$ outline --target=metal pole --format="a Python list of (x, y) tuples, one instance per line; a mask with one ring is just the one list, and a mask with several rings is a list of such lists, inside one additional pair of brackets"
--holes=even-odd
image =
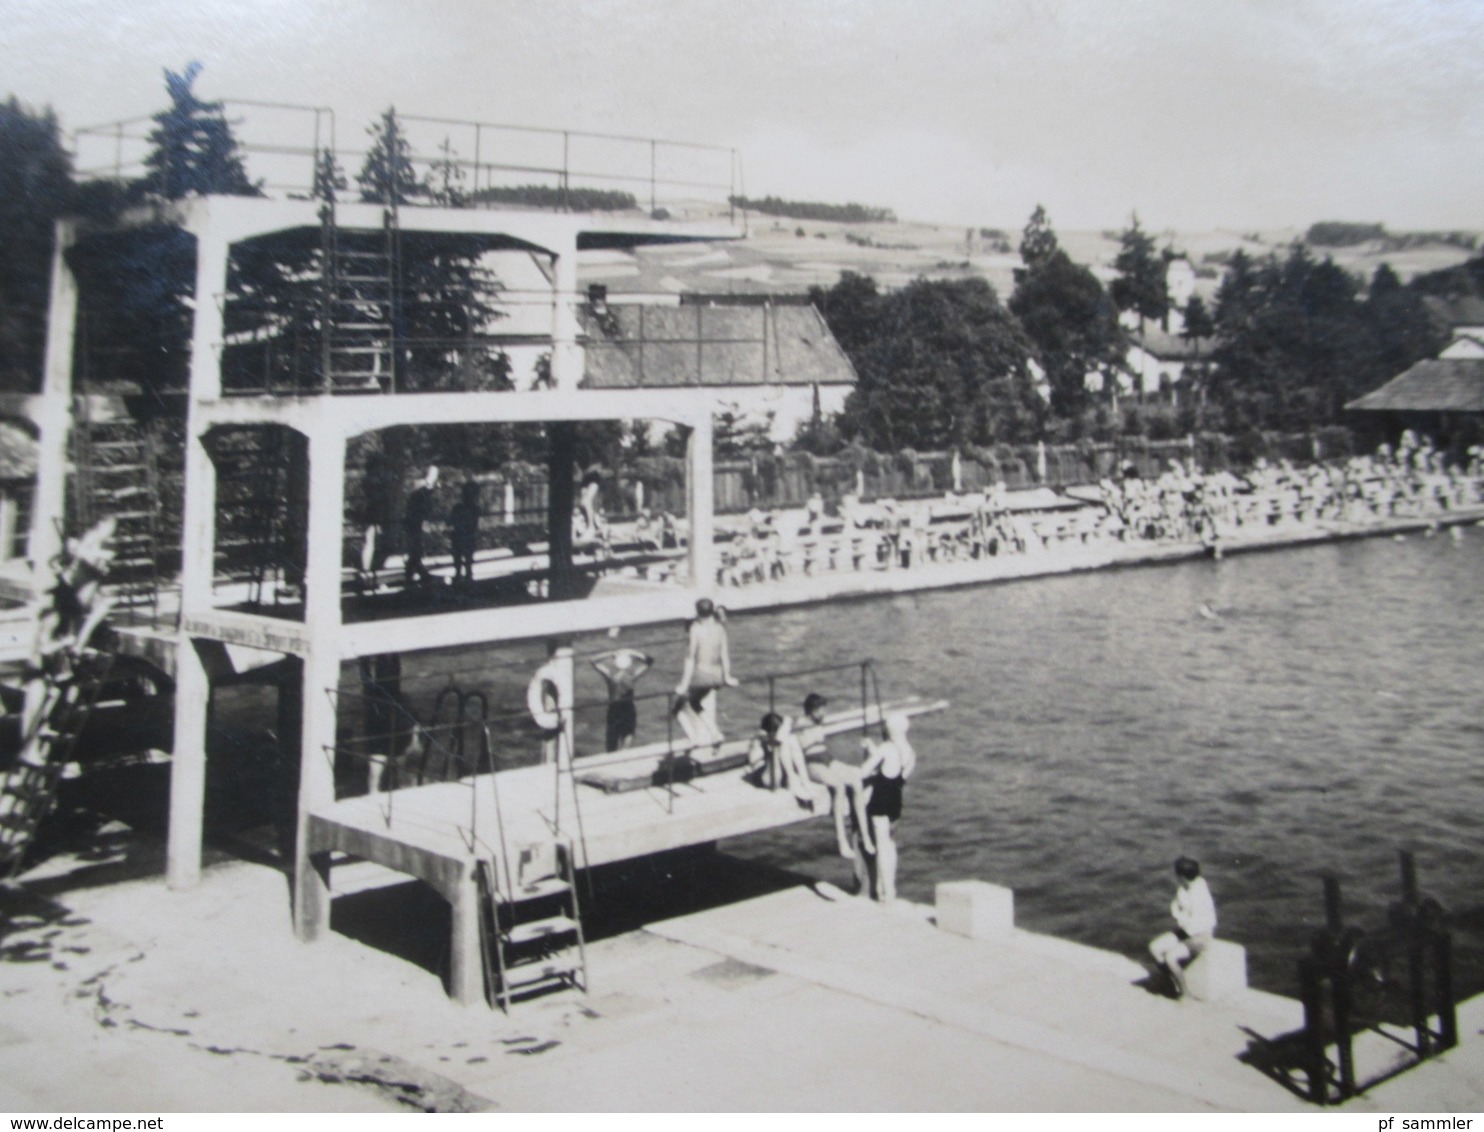
[(1340, 884), (1338, 878), (1331, 874), (1327, 874), (1322, 877), (1326, 920), (1326, 928), (1332, 938), (1337, 938), (1342, 931), (1341, 900)]
[(1439, 1052), (1455, 1047), (1458, 1043), (1458, 1033), (1452, 974), (1451, 936), (1445, 927), (1436, 931), (1434, 938), (1434, 989), (1438, 1002), (1439, 1027), (1438, 1032), (1438, 1048)]
[(1420, 927), (1414, 923), (1407, 930), (1407, 963), (1410, 1007), (1418, 1057), (1426, 1058), (1431, 1050), (1432, 1036), (1429, 1028), (1425, 977), (1423, 943)]
[(1356, 1092), (1351, 1027), (1351, 986), (1347, 976), (1342, 974), (1331, 977), (1339, 1073), (1339, 1095), (1342, 1100), (1352, 1098)]
[(1315, 960), (1306, 957), (1300, 961), (1299, 969), (1301, 993), (1304, 1015), (1304, 1047), (1310, 1099), (1320, 1106), (1327, 1104), (1329, 1066), (1323, 1027), (1323, 1005), (1321, 979)]
[(1399, 861), (1403, 900), (1409, 904), (1414, 904), (1418, 898), (1418, 892), (1416, 868), (1414, 854), (1407, 850), (1400, 850), (1399, 855)]
[(652, 217), (656, 209), (656, 141), (652, 139), (650, 143), (650, 209)]

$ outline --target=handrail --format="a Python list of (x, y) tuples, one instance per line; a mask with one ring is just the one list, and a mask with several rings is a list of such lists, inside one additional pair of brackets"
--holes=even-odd
[[(416, 164), (472, 171), (474, 182), (466, 197), (494, 187), (493, 173), (530, 175), (552, 180), (551, 188), (561, 193), (564, 209), (575, 181), (649, 185), (649, 211), (658, 208), (660, 189), (725, 194), (724, 204), (733, 218), (743, 182), (740, 155), (735, 147), (715, 143), (401, 113), (397, 121), (423, 135), (426, 127), (443, 127), (472, 132), (472, 157), (457, 156), (446, 143), (442, 154), (415, 154)], [(259, 139), (250, 135), (238, 140), (245, 157), (308, 159), (317, 165), (320, 153), (328, 153), (341, 163), (365, 158), (366, 150), (339, 147), (336, 138), (336, 114), (332, 107), (252, 99), (228, 98), (214, 101), (225, 112), (255, 110), (303, 114), (303, 123), (292, 127), (293, 138)], [(68, 133), (80, 177), (118, 177), (145, 168), (142, 147), (150, 144), (152, 131), (140, 129), (157, 121), (153, 114), (82, 126)], [(513, 135), (549, 145), (553, 163), (491, 160), (490, 150), (504, 135), (507, 147), (532, 143), (515, 141)], [(684, 153), (709, 163), (704, 171), (716, 179), (663, 175), (661, 156)], [(82, 165), (82, 143), (113, 144), (113, 160)], [(609, 151), (579, 164), (582, 154), (573, 155), (574, 143), (607, 146)], [(314, 190), (314, 168), (302, 184), (274, 182), (273, 188), (290, 193)], [(239, 114), (234, 124), (262, 125), (263, 116)], [(491, 183), (481, 186), (481, 170)], [(125, 161), (124, 144), (129, 143), (129, 160)], [(455, 206), (480, 207), (479, 201)], [(647, 166), (647, 173), (629, 171)]]

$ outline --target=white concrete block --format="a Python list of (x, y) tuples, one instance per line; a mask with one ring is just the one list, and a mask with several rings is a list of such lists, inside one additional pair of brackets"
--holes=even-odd
[(1189, 997), (1199, 1001), (1217, 1001), (1231, 997), (1247, 990), (1247, 964), (1245, 947), (1231, 942), (1215, 938), (1184, 970)]
[(990, 938), (1007, 934), (1014, 928), (1014, 897), (1011, 889), (976, 880), (937, 883), (935, 897), (937, 925), (940, 929), (969, 938)]

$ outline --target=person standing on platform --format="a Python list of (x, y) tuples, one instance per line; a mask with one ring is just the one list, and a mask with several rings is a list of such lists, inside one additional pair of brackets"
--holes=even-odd
[(395, 501), (398, 490), (398, 477), (386, 455), (374, 451), (368, 458), (363, 481), (364, 511), (364, 529), (360, 563), (361, 567), (360, 578), (362, 589), (368, 593), (375, 593), (379, 584), (379, 573), (386, 561), (390, 549), (388, 543), (394, 519)]
[(404, 579), (409, 588), (416, 582), (430, 582), (432, 578), (423, 561), (424, 539), (424, 525), (433, 518), (435, 491), (439, 476), (437, 466), (429, 466), (423, 478), (409, 496), (403, 518), (405, 540)]
[(473, 567), (480, 518), (479, 497), (479, 484), (472, 479), (464, 481), (460, 490), (460, 501), (450, 510), (448, 518), (450, 546), (453, 560), (455, 583), (473, 581)]
[(635, 699), (635, 684), (653, 665), (653, 658), (635, 649), (621, 648), (594, 658), (591, 664), (606, 680), (608, 695), (605, 750), (611, 752), (627, 748), (634, 738), (637, 722)]
[(885, 719), (886, 738), (880, 742), (867, 740), (863, 745), (867, 757), (859, 770), (870, 793), (864, 809), (869, 821), (868, 851), (873, 841), (876, 861), (875, 896), (878, 901), (888, 904), (896, 900), (897, 849), (894, 840), (894, 827), (901, 814), (905, 781), (915, 768), (916, 754), (907, 738), (909, 720), (905, 714), (893, 713)]
[(686, 698), (689, 708), (705, 722), (712, 733), (720, 737), (717, 690), (723, 686), (734, 687), (739, 683), (731, 674), (728, 637), (721, 613), (709, 598), (701, 598), (696, 603), (696, 617), (690, 624), (687, 649), (681, 678), (676, 688), (676, 694)]
[[(865, 787), (860, 767), (831, 757), (824, 725), (824, 710), (828, 702), (823, 695), (810, 691), (803, 703), (803, 714), (793, 726), (811, 781), (827, 788), (840, 857), (855, 860), (862, 850), (869, 855), (874, 855), (864, 803)], [(857, 882), (862, 881), (858, 866)]]
[(1169, 911), (1176, 922), (1175, 931), (1162, 933), (1149, 944), (1150, 953), (1169, 976), (1176, 998), (1183, 998), (1187, 991), (1184, 968), (1204, 951), (1212, 941), (1217, 924), (1217, 917), (1213, 896), (1196, 860), (1182, 855), (1173, 864), (1179, 884)]

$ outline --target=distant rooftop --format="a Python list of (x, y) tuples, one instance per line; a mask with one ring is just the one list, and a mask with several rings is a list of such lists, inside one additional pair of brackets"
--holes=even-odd
[(688, 297), (684, 305), (590, 304), (580, 311), (586, 346), (585, 388), (855, 384), (855, 371), (815, 307), (789, 297), (779, 304), (760, 304), (754, 295), (733, 302), (716, 295), (705, 299)]
[(1484, 298), (1473, 296), (1466, 296), (1447, 298), (1439, 296), (1425, 296), (1423, 302), (1430, 314), (1442, 322), (1450, 329), (1468, 326), (1484, 326)]
[(1210, 337), (1191, 339), (1171, 334), (1155, 324), (1149, 324), (1144, 330), (1134, 331), (1130, 335), (1132, 343), (1156, 358), (1169, 361), (1182, 360), (1195, 360), (1210, 356), (1215, 347), (1215, 339)]
[(1424, 412), (1484, 412), (1484, 358), (1457, 358), (1453, 359), (1427, 359), (1417, 363), (1379, 388), (1347, 404), (1345, 409), (1357, 411)]

